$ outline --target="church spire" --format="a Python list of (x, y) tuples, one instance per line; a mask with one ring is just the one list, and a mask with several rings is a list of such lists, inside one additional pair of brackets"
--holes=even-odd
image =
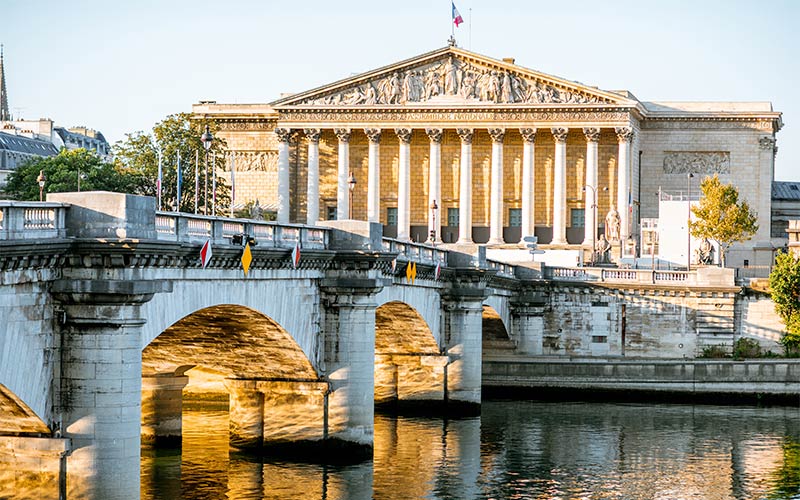
[(3, 55), (3, 47), (0, 43), (0, 121), (10, 121), (12, 118), (9, 109), (5, 77)]

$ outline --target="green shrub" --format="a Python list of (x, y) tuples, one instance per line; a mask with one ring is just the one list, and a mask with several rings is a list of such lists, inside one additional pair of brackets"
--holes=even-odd
[(735, 343), (733, 349), (733, 356), (735, 359), (758, 358), (762, 356), (760, 343), (752, 339), (741, 337)]
[(700, 358), (716, 358), (714, 359), (730, 357), (727, 350), (724, 345), (714, 345), (703, 348)]

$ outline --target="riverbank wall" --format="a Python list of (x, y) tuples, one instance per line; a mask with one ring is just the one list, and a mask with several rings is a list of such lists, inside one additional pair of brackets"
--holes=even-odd
[(484, 357), (483, 366), (483, 388), (485, 396), (520, 397), (548, 399), (609, 397), (613, 399), (637, 399), (718, 403), (747, 401), (796, 405), (800, 405), (800, 359), (760, 359), (756, 360), (708, 359), (594, 359), (510, 356)]

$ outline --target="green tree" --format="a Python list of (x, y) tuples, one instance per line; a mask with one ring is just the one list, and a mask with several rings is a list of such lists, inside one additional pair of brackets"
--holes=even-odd
[(125, 139), (114, 145), (113, 151), (118, 169), (130, 173), (140, 180), (135, 192), (139, 194), (157, 197), (158, 166), (160, 153), (162, 168), (162, 184), (161, 205), (163, 210), (172, 210), (175, 205), (177, 190), (177, 165), (179, 152), (182, 177), (180, 210), (186, 212), (194, 212), (195, 186), (195, 170), (196, 158), (199, 159), (199, 182), (198, 211), (202, 213), (205, 206), (205, 151), (200, 137), (208, 124), (214, 137), (209, 153), (208, 200), (208, 213), (211, 214), (213, 202), (213, 184), (212, 157), (215, 156), (217, 188), (216, 200), (218, 213), (228, 209), (230, 202), (230, 189), (226, 181), (217, 174), (225, 169), (225, 141), (216, 135), (217, 129), (213, 122), (202, 120), (191, 120), (191, 115), (186, 112), (168, 116), (154, 126), (151, 133), (138, 132), (127, 134)]
[(739, 193), (737, 188), (730, 184), (722, 184), (717, 174), (712, 177), (706, 177), (701, 183), (702, 196), (699, 206), (691, 208), (697, 220), (690, 223), (690, 230), (692, 235), (698, 238), (707, 238), (715, 241), (719, 244), (721, 265), (725, 268), (725, 257), (728, 249), (732, 243), (747, 241), (758, 231), (757, 214), (751, 210), (747, 202), (739, 199)]
[(800, 260), (789, 253), (782, 253), (777, 255), (775, 263), (769, 277), (771, 297), (775, 305), (775, 309), (786, 325), (786, 332), (781, 341), (787, 352), (796, 352), (800, 346)]
[(46, 193), (78, 191), (80, 178), (80, 191), (93, 191), (98, 190), (118, 192), (132, 192), (140, 181), (135, 174), (118, 170), (114, 164), (105, 162), (95, 152), (80, 148), (73, 150), (62, 149), (57, 156), (32, 158), (12, 171), (3, 190), (6, 195), (19, 200), (39, 200), (39, 185), (37, 181), (40, 171), (46, 176), (43, 192)]

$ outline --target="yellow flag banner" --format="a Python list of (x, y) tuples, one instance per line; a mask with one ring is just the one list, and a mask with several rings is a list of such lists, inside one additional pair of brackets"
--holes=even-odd
[(406, 266), (406, 276), (407, 280), (411, 281), (411, 277), (412, 263), (410, 262), (408, 262)]
[(241, 259), (241, 261), (245, 276), (249, 275), (248, 274), (250, 265), (252, 261), (252, 256), (250, 248), (249, 241), (245, 246)]
[(411, 283), (413, 284), (416, 278), (417, 273), (416, 268), (416, 264), (412, 262), (411, 265)]

